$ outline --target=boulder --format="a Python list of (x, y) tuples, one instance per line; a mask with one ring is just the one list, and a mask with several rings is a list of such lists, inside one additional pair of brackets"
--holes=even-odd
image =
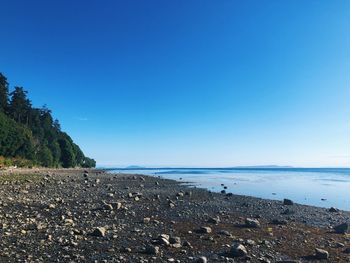
[(343, 223), (334, 227), (334, 231), (339, 234), (344, 234), (348, 232), (349, 228), (349, 224), (346, 222), (344, 223)]
[(294, 202), (292, 200), (288, 199), (284, 199), (283, 202), (284, 205), (294, 205)]

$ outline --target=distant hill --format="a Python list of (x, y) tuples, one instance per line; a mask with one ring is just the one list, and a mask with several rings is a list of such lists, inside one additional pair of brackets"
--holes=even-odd
[(75, 144), (69, 135), (62, 131), (58, 120), (54, 120), (49, 109), (45, 106), (39, 109), (32, 107), (31, 102), (27, 97), (27, 92), (21, 87), (15, 87), (13, 92), (9, 93), (9, 86), (6, 77), (0, 73), (0, 167), (13, 165), (22, 166), (67, 167), (95, 167), (96, 163), (93, 159), (86, 157), (78, 145)]
[(145, 167), (134, 165), (129, 165), (131, 166), (128, 166), (124, 169), (144, 169)]
[(255, 166), (242, 166), (232, 167), (235, 168), (244, 168), (248, 169), (250, 168), (254, 169), (252, 168), (261, 169), (279, 169), (290, 168), (294, 168), (291, 166), (287, 166), (271, 165), (259, 165)]

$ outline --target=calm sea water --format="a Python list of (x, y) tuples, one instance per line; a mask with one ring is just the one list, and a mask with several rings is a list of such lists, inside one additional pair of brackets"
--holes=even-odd
[(151, 175), (186, 182), (197, 187), (205, 188), (212, 191), (219, 192), (224, 189), (222, 184), (227, 187), (226, 192), (269, 199), (281, 200), (285, 198), (291, 199), (298, 203), (323, 207), (336, 207), (340, 209), (350, 211), (350, 169), (306, 168), (277, 168), (269, 169), (265, 168), (203, 169), (187, 169), (183, 168), (157, 169), (153, 168), (151, 169), (114, 169), (110, 172), (119, 173), (130, 173)]

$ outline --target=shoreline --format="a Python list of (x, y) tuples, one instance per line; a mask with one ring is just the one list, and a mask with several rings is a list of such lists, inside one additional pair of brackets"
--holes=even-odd
[[(329, 262), (348, 262), (350, 254), (344, 253), (350, 246), (350, 240), (347, 235), (334, 233), (333, 226), (350, 221), (350, 212), (343, 211), (331, 212), (324, 208), (295, 204), (287, 206), (280, 201), (270, 200), (246, 196), (211, 193), (205, 189), (188, 187), (177, 181), (139, 174), (110, 174), (102, 170), (86, 169), (36, 169), (6, 173), (0, 171), (0, 193), (2, 201), (0, 212), (6, 216), (1, 218), (3, 240), (0, 246), (0, 262), (12, 262), (11, 258), (16, 258), (17, 262), (21, 262), (31, 256), (35, 263), (41, 260), (55, 262), (59, 259), (63, 262), (157, 262), (191, 262), (204, 256), (210, 262), (275, 262), (286, 260), (305, 262), (316, 259), (315, 248), (325, 249), (329, 254)], [(243, 245), (247, 252), (240, 256), (232, 255), (232, 243)], [(259, 223), (260, 227), (247, 226), (246, 218), (251, 218)], [(19, 178), (11, 178), (11, 174), (20, 174)], [(103, 235), (99, 232), (98, 228), (103, 228)], [(15, 238), (16, 246), (11, 245)], [(164, 239), (158, 237), (163, 233)]]

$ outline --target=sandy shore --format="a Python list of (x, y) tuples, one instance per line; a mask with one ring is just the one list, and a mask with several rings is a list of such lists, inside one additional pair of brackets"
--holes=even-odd
[(350, 262), (350, 235), (335, 233), (333, 227), (345, 222), (350, 222), (350, 213), (343, 211), (332, 212), (327, 209), (298, 205), (285, 205), (281, 202), (241, 196), (212, 193), (205, 190), (185, 187), (174, 181), (140, 175), (130, 175), (122, 174), (112, 175), (96, 170), (19, 170), (0, 172), (0, 231), (1, 235), (0, 252), (0, 262), (304, 262), (317, 261), (324, 257), (324, 262)]

